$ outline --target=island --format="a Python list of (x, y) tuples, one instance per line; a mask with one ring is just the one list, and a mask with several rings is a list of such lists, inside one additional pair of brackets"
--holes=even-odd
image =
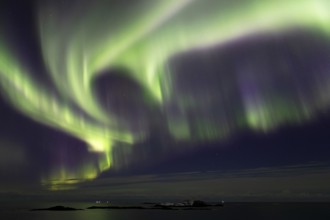
[(70, 207), (60, 206), (52, 206), (54, 207), (44, 208), (32, 209), (29, 211), (73, 211), (84, 210), (82, 209), (78, 209)]

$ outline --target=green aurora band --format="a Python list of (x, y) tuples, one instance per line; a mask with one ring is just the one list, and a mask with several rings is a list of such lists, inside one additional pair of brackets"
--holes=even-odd
[[(122, 67), (129, 70), (131, 78), (138, 82), (149, 94), (155, 104), (160, 108), (173, 96), (171, 80), (168, 76), (168, 61), (173, 56), (195, 48), (207, 48), (216, 45), (223, 45), (235, 39), (261, 32), (277, 33), (296, 27), (313, 30), (328, 37), (330, 33), (330, 0), (270, 0), (266, 1), (256, 0), (233, 1), (229, 0), (139, 0), (129, 5), (122, 3), (112, 5), (111, 1), (79, 1), (79, 4), (67, 3), (53, 3), (41, 1), (37, 22), (43, 57), (49, 75), (56, 86), (57, 95), (33, 79), (29, 69), (19, 59), (8, 42), (0, 37), (0, 82), (5, 98), (19, 111), (36, 121), (65, 132), (85, 142), (90, 150), (100, 153), (99, 166), (86, 164), (77, 172), (71, 172), (63, 166), (42, 180), (52, 189), (62, 189), (77, 182), (96, 178), (101, 172), (110, 168), (112, 164), (112, 148), (119, 142), (125, 142), (131, 145), (142, 140), (147, 132), (135, 133), (130, 128), (129, 121), (120, 120), (103, 109), (95, 97), (93, 82), (104, 70)], [(279, 100), (276, 104), (253, 105), (246, 102), (244, 119), (248, 122), (248, 128), (265, 132), (288, 122), (301, 122), (310, 118), (314, 111), (307, 108), (299, 110), (292, 104)], [(200, 123), (200, 139), (224, 139), (235, 132), (228, 126)], [(173, 137), (182, 141), (190, 141), (189, 125), (184, 120), (169, 120), (168, 128)], [(276, 105), (283, 110), (272, 116), (271, 108)], [(1, 32), (7, 31), (0, 27)]]

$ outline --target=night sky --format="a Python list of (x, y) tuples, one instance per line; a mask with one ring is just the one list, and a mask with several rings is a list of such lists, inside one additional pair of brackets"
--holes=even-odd
[(257, 0), (180, 0), (90, 1), (86, 0), (74, 1), (23, 1), (8, 0), (0, 2), (0, 200), (32, 199), (92, 201), (101, 199), (150, 201), (155, 200), (195, 199), (241, 201), (330, 201), (330, 2), (326, 0), (261, 1)]

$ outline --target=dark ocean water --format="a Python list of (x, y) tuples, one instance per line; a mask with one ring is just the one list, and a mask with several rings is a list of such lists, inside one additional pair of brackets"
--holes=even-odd
[[(15, 219), (26, 220), (76, 220), (80, 219), (85, 220), (146, 220), (152, 219), (159, 220), (167, 220), (171, 219), (176, 220), (191, 220), (222, 219), (241, 219), (264, 220), (276, 220), (281, 219), (296, 220), (330, 220), (330, 203), (230, 203), (222, 207), (212, 210), (93, 210), (71, 211), (28, 211), (31, 207), (17, 206), (18, 207), (13, 206), (7, 207), (3, 206), (0, 210), (0, 220), (7, 220)], [(92, 204), (79, 204), (74, 203), (63, 205), (78, 208), (86, 208)], [(39, 208), (40, 206), (34, 207), (32, 208)], [(44, 205), (41, 207), (49, 207)]]

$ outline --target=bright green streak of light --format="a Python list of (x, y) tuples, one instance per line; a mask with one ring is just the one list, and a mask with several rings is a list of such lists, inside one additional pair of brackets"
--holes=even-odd
[[(68, 133), (75, 137), (84, 141), (89, 145), (91, 151), (96, 151), (102, 153), (106, 159), (100, 159), (100, 167), (92, 169), (92, 166), (89, 167), (88, 172), (84, 172), (84, 175), (77, 176), (82, 179), (91, 179), (91, 177), (95, 178), (99, 172), (109, 169), (111, 165), (111, 150), (113, 141), (121, 141), (129, 143), (133, 143), (133, 138), (131, 134), (110, 129), (90, 122), (82, 116), (73, 111), (70, 105), (60, 102), (60, 100), (53, 96), (41, 86), (35, 83), (18, 63), (11, 56), (5, 49), (4, 47), (1, 47), (0, 54), (0, 67), (1, 87), (5, 90), (8, 100), (20, 111), (37, 121)], [(61, 177), (63, 177), (63, 172), (61, 172)]]
[[(177, 11), (191, 0), (171, 0), (169, 1), (157, 1), (158, 4), (148, 1), (144, 2), (144, 7), (137, 12), (133, 12), (128, 16), (132, 16), (124, 28), (115, 31), (118, 27), (124, 25), (116, 22), (112, 23), (112, 20), (119, 19), (110, 16), (109, 21), (99, 24), (99, 19), (94, 19), (97, 14), (105, 15), (101, 13), (109, 14), (109, 11), (105, 11), (100, 7), (94, 9), (97, 11), (88, 11), (88, 15), (83, 13), (80, 21), (72, 23), (68, 22), (67, 26), (61, 22), (62, 14), (58, 14), (58, 17), (54, 16), (52, 11), (57, 9), (51, 8), (40, 13), (40, 33), (43, 51), (46, 62), (53, 78), (60, 90), (65, 96), (69, 97), (78, 105), (93, 117), (107, 122), (111, 124), (111, 119), (102, 110), (96, 102), (95, 96), (92, 90), (92, 82), (94, 78), (101, 70), (118, 64), (118, 57), (126, 51), (130, 51), (130, 47), (139, 40), (158, 27), (169, 18)], [(86, 23), (89, 26), (85, 27)], [(159, 99), (161, 94), (158, 94)]]
[[(101, 4), (81, 1), (79, 7), (53, 6), (41, 7), (38, 24), (43, 57), (50, 75), (62, 97), (67, 101), (55, 96), (33, 80), (24, 66), (8, 52), (9, 48), (2, 47), (0, 51), (0, 74), (2, 87), (9, 101), (22, 112), (35, 120), (66, 132), (86, 142), (91, 150), (103, 152), (106, 159), (101, 159), (99, 168), (83, 172), (93, 174), (77, 175), (82, 179), (94, 178), (98, 173), (111, 167), (111, 149), (114, 141), (122, 141), (133, 143), (134, 134), (126, 130), (122, 132), (121, 123), (130, 123), (118, 121), (115, 116), (105, 112), (97, 102), (92, 87), (94, 79), (106, 68), (123, 67), (131, 71), (131, 76), (150, 92), (156, 102), (162, 105), (166, 96), (171, 97), (171, 84), (161, 79), (167, 72), (166, 63), (173, 55), (195, 48), (205, 48), (216, 44), (221, 45), (233, 39), (258, 32), (279, 32), (292, 27), (312, 28), (326, 34), (330, 34), (330, 2), (326, 0), (276, 0), (262, 1), (258, 0), (240, 1), (194, 0), (164, 0), (160, 1), (140, 0), (131, 6), (113, 8), (110, 2)], [(250, 128), (267, 130), (285, 121), (291, 120), (290, 108), (282, 107), (278, 116), (269, 121), (270, 108), (266, 105), (247, 107), (246, 115)], [(191, 133), (184, 120), (181, 124), (182, 131), (173, 131), (178, 139), (188, 139)], [(230, 133), (224, 128), (222, 132), (206, 131), (206, 137), (225, 136)], [(72, 106), (78, 107), (87, 114), (88, 118), (76, 112)], [(64, 183), (69, 176), (60, 171), (60, 181)], [(166, 88), (166, 92), (161, 88)]]
[(143, 85), (147, 87), (154, 96), (161, 100), (163, 95), (160, 89), (160, 82), (159, 77), (166, 73), (164, 66), (169, 57), (192, 48), (210, 46), (214, 44), (221, 44), (229, 41), (235, 38), (261, 31), (280, 31), (293, 26), (311, 27), (319, 29), (323, 32), (329, 32), (329, 14), (326, 9), (329, 4), (327, 1), (310, 1), (306, 0), (300, 1), (243, 1), (234, 5), (228, 10), (225, 3), (231, 1), (214, 1), (197, 1), (193, 2), (177, 16), (172, 18), (158, 30), (152, 33), (134, 45), (127, 51), (118, 57), (118, 65), (130, 67), (134, 75)]
[(18, 109), (35, 120), (48, 125), (67, 132), (80, 139), (85, 141), (90, 144), (91, 150), (104, 152), (111, 147), (111, 142), (117, 140), (132, 143), (133, 141), (131, 134), (109, 129), (90, 122), (82, 116), (73, 111), (70, 105), (63, 103), (41, 86), (32, 80), (28, 73), (24, 69), (12, 56), (5, 47), (0, 45), (0, 72), (2, 88), (5, 90), (7, 97), (12, 104)]

